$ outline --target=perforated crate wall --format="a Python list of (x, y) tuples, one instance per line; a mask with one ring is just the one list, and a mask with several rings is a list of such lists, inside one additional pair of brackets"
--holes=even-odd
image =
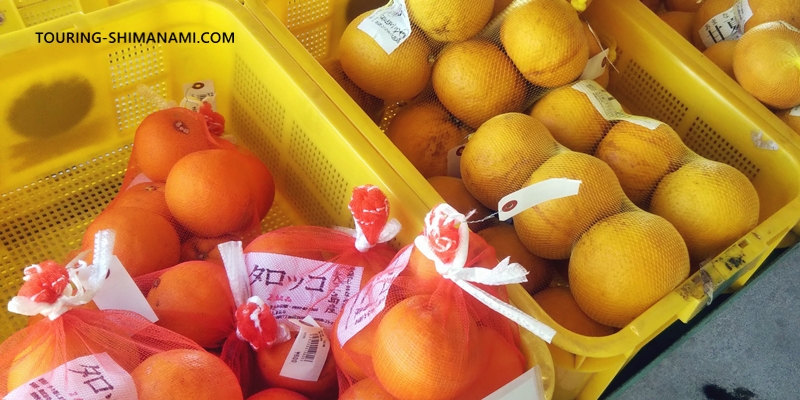
[(643, 115), (665, 122), (677, 131), (685, 144), (697, 154), (708, 159), (724, 163), (736, 168), (751, 180), (755, 179), (760, 171), (759, 167), (741, 153), (732, 145), (722, 137), (700, 117), (695, 117), (687, 129), (680, 129), (690, 122), (685, 119), (690, 109), (638, 65), (635, 61), (631, 60), (627, 64), (622, 72), (618, 87), (630, 103), (635, 105)]
[(77, 0), (48, 0), (18, 8), (18, 11), (25, 25), (29, 27), (67, 15), (81, 11)]
[[(1, 283), (0, 302), (5, 305), (16, 293), (22, 282), (22, 269), (28, 265), (51, 259), (62, 261), (67, 253), (79, 247), (85, 228), (108, 204), (118, 192), (126, 166), (130, 157), (131, 147), (126, 146), (54, 174), (0, 196), (0, 243), (3, 251), (0, 260)], [(26, 318), (14, 316), (8, 321), (18, 329), (26, 324)]]
[(287, 9), (287, 20), (285, 25), (313, 56), (318, 59), (323, 59), (327, 57), (329, 52), (329, 46), (332, 24), (331, 17), (333, 10), (331, 4), (331, 0), (320, 1), (316, 0), (290, 0)]

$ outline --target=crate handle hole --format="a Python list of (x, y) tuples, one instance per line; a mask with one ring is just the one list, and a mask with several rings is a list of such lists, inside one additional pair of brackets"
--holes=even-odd
[(740, 242), (739, 241), (738, 246), (742, 249), (746, 248), (749, 244), (750, 243), (746, 240), (744, 240)]

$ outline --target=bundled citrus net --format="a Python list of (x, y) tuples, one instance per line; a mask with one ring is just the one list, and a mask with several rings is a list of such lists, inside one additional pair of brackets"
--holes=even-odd
[(796, 68), (800, 60), (800, 3), (796, 0), (706, 0), (696, 2), (692, 0), (670, 0), (665, 3), (666, 11), (658, 16), (697, 47), (700, 51), (751, 94), (771, 109), (793, 129), (800, 132), (790, 112), (793, 107), (800, 106), (800, 69)]
[[(662, 217), (674, 225), (685, 241), (695, 267), (717, 255), (756, 226), (759, 220), (759, 199), (756, 191), (745, 175), (730, 166), (700, 157), (686, 146), (676, 132), (669, 126), (656, 120), (627, 114), (610, 94), (591, 81), (580, 81), (549, 92), (534, 105), (530, 114), (547, 128), (558, 142), (575, 151), (591, 154), (603, 161), (613, 170), (625, 194), (637, 207)], [(570, 118), (552, 119), (549, 111), (554, 104), (559, 104), (570, 110)]]
[[(327, 335), (343, 304), (351, 297), (373, 276), (386, 268), (397, 252), (388, 243), (400, 230), (399, 221), (389, 218), (389, 200), (376, 186), (367, 185), (354, 188), (349, 206), (355, 222), (355, 229), (302, 226), (290, 226), (266, 233), (253, 240), (243, 251), (241, 242), (225, 242), (218, 247), (226, 268), (197, 260), (138, 279), (156, 313), (165, 324), (172, 320), (176, 322), (170, 329), (188, 329), (187, 334), (199, 334), (210, 340), (198, 341), (208, 347), (221, 347), (220, 356), (238, 376), (244, 392), (250, 394), (266, 387), (277, 387), (294, 391), (313, 398), (335, 398), (337, 394), (337, 378), (333, 356), (328, 354), (329, 346), (321, 346), (318, 337), (315, 345), (322, 348), (299, 362), (291, 357), (299, 339), (302, 343), (304, 332), (298, 323), (309, 318)], [(168, 279), (188, 280), (196, 283), (165, 288)], [(208, 284), (197, 280), (198, 275), (206, 277), (217, 292), (197, 290)], [(292, 361), (301, 367), (287, 367)]]
[[(701, 158), (687, 148), (671, 128), (655, 120), (625, 114), (609, 94), (593, 81), (580, 81), (551, 91), (533, 105), (531, 116), (514, 112), (494, 117), (470, 137), (461, 158), (462, 179), (469, 192), (486, 207), (504, 212), (514, 211), (513, 226), (520, 241), (533, 255), (550, 260), (569, 259), (569, 286), (582, 311), (601, 324), (616, 327), (625, 326), (688, 277), (691, 262), (695, 268), (731, 245), (758, 224), (759, 198), (752, 185), (742, 173), (730, 166)], [(544, 185), (564, 179), (581, 181), (576, 195), (548, 200), (520, 210), (517, 201), (534, 194), (519, 190)], [(553, 105), (559, 105), (571, 115), (562, 119), (548, 117)], [(575, 152), (559, 143), (570, 143)]]
[(524, 372), (526, 363), (519, 349), (518, 323), (549, 341), (552, 337), (553, 331), (507, 304), (507, 297), (503, 285), (524, 281), (525, 269), (506, 260), (498, 264), (493, 248), (468, 229), (465, 216), (443, 203), (426, 215), (425, 231), (410, 245), (402, 249), (385, 271), (377, 275), (353, 298), (347, 303), (333, 329), (332, 351), (342, 374), (341, 398), (385, 398), (410, 399), (480, 399), (492, 393)]
[[(45, 317), (13, 335), (0, 345), (0, 392), (6, 399), (39, 398), (60, 398), (64, 396), (94, 398), (155, 399), (146, 389), (161, 384), (164, 388), (160, 395), (191, 395), (198, 392), (225, 394), (232, 399), (237, 398), (238, 385), (232, 372), (219, 361), (215, 366), (213, 356), (204, 352), (200, 346), (188, 338), (155, 325), (136, 312), (117, 310), (101, 310), (81, 306), (90, 303), (102, 289), (110, 272), (115, 240), (114, 231), (102, 231), (97, 234), (94, 264), (88, 264), (82, 260), (84, 253), (64, 267), (53, 261), (47, 261), (26, 268), (23, 287), (8, 305), (10, 311), (32, 316), (39, 314)], [(218, 368), (212, 372), (210, 368), (198, 369), (188, 365), (177, 365), (170, 367), (188, 381), (198, 381), (194, 387), (182, 388), (169, 380), (176, 378), (175, 373), (164, 376), (152, 376), (144, 369), (164, 367), (164, 359), (173, 359), (177, 353), (204, 360)]]
[(79, 251), (89, 250), (91, 260), (94, 232), (105, 229), (114, 229), (118, 235), (116, 254), (133, 277), (159, 271), (185, 261), (210, 260), (221, 263), (216, 245), (225, 241), (240, 240), (247, 243), (261, 233), (260, 222), (270, 209), (275, 195), (273, 178), (264, 163), (246, 149), (220, 136), (224, 130), (224, 118), (210, 109), (210, 105), (205, 102), (198, 112), (179, 107), (165, 108), (150, 114), (139, 125), (135, 134), (133, 150), (120, 191), (105, 210), (88, 226)]
[[(793, 25), (784, 21), (768, 22), (749, 29), (738, 41), (733, 52), (733, 70), (737, 80), (742, 86), (746, 90), (769, 107), (778, 110), (784, 110), (800, 105), (800, 46), (800, 4), (795, 3), (796, 21)], [(767, 74), (756, 72), (768, 70)]]
[(434, 2), (421, 0), (391, 2), (385, 6), (362, 14), (349, 23), (340, 40), (338, 58), (327, 60), (322, 64), (369, 116), (376, 116), (381, 102), (385, 107), (381, 126), (392, 141), (426, 178), (447, 174), (447, 159), (449, 150), (465, 143), (466, 137), (488, 119), (501, 113), (521, 111), (548, 88), (560, 86), (581, 77), (596, 80), (606, 86), (608, 81), (609, 62), (615, 59), (615, 43), (580, 20), (577, 10), (584, 10), (589, 1), (539, 0), (495, 1), (491, 0)]
[[(487, 122), (470, 137), (461, 159), (462, 176), (466, 187), (484, 206), (506, 212), (514, 211), (513, 228), (525, 248), (536, 256), (549, 260), (569, 259), (569, 285), (581, 309), (593, 319), (606, 326), (624, 327), (688, 277), (690, 265), (689, 252), (678, 230), (665, 219), (645, 212), (628, 199), (613, 168), (598, 158), (568, 149), (555, 140), (546, 126), (533, 117), (516, 112), (498, 116)], [(551, 199), (524, 209), (519, 202), (532, 193), (515, 194), (517, 201), (506, 197), (526, 188), (533, 187), (544, 194), (563, 179), (581, 181), (576, 195)], [(576, 134), (587, 134), (584, 139), (574, 138), (582, 147), (595, 148), (603, 136), (592, 131), (570, 130)], [(562, 103), (564, 108), (580, 114), (581, 109), (573, 103)]]

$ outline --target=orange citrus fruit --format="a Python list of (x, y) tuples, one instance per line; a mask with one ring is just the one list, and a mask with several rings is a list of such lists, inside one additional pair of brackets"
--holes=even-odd
[(181, 224), (195, 235), (203, 237), (215, 237), (234, 232), (257, 221), (257, 212), (250, 182), (250, 174), (242, 174), (242, 168), (245, 158), (235, 150), (211, 149), (189, 154), (176, 163), (170, 173), (166, 183), (166, 200), (172, 214)]
[(147, 359), (130, 373), (136, 386), (139, 400), (159, 399), (228, 400), (242, 400), (243, 396), (238, 380), (231, 369), (219, 358), (207, 352), (198, 350), (178, 349), (155, 354)]

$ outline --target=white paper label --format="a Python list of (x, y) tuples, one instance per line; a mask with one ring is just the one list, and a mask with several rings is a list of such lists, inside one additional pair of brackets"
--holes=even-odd
[(270, 308), (277, 321), (288, 319), (301, 319), (309, 315), (326, 328), (330, 328), (346, 302), (359, 291), (364, 267), (354, 267), (271, 253), (246, 253), (245, 258), (252, 295), (261, 297)]
[(495, 392), (483, 399), (486, 400), (545, 400), (545, 393), (542, 381), (541, 368), (537, 365)]
[(795, 107), (790, 111), (789, 115), (793, 116), (800, 117), (800, 105), (799, 105)]
[(132, 181), (131, 181), (126, 189), (126, 190), (138, 184), (142, 183), (146, 183), (153, 182), (152, 180), (148, 178), (145, 174), (141, 173), (137, 175), (136, 175)]
[(342, 346), (376, 317), (385, 307), (387, 296), (393, 282), (406, 267), (413, 247), (409, 246), (402, 253), (398, 254), (386, 269), (375, 276), (359, 291), (357, 295), (345, 304), (338, 327), (337, 336)]
[(744, 29), (746, 22), (754, 15), (749, 5), (748, 0), (740, 0), (735, 3), (734, 7), (736, 7), (736, 13), (739, 21), (738, 26), (738, 31), (740, 36), (744, 34)]
[(460, 145), (453, 148), (448, 151), (447, 160), (447, 175), (451, 177), (461, 178), (461, 172), (460, 168), (461, 156), (466, 145)]
[(99, 400), (103, 399), (126, 400), (137, 400), (138, 396), (132, 377), (109, 356), (105, 353), (99, 353), (74, 359), (22, 385), (4, 397), (4, 400), (37, 400), (50, 399), (73, 400)]
[(300, 328), (298, 335), (294, 342), (280, 373), (281, 376), (306, 381), (317, 381), (323, 368), (330, 349), (330, 343), (323, 330), (311, 317), (307, 317), (301, 321), (294, 319), (289, 320)]
[(377, 9), (367, 17), (358, 25), (358, 29), (364, 32), (374, 39), (389, 55), (406, 40), (411, 34), (411, 25), (407, 9), (404, 0), (392, 0), (387, 5)]
[(753, 142), (756, 147), (761, 149), (777, 151), (779, 148), (776, 142), (770, 140), (763, 137), (763, 132), (759, 131), (751, 131), (751, 138)]
[(573, 88), (587, 95), (590, 101), (605, 120), (612, 121), (625, 121), (653, 130), (657, 129), (663, 122), (647, 117), (629, 115), (623, 111), (621, 104), (615, 98), (596, 82), (592, 80), (582, 80), (572, 85)]
[(592, 80), (602, 75), (607, 67), (603, 65), (604, 61), (607, 57), (610, 49), (607, 49), (594, 56), (590, 58), (582, 74), (579, 78), (579, 80)]
[(526, 187), (503, 197), (498, 204), (499, 218), (501, 221), (505, 221), (530, 208), (547, 201), (565, 197), (573, 196), (578, 194), (581, 181), (562, 178), (552, 178)]
[(209, 80), (202, 81), (186, 84), (183, 85), (184, 98), (181, 102), (179, 106), (198, 112), (204, 101), (211, 104), (212, 110), (216, 111), (215, 94), (213, 81)]
[(706, 47), (710, 47), (714, 44), (727, 40), (736, 40), (741, 37), (740, 28), (739, 5), (735, 4), (731, 8), (713, 17), (702, 26), (698, 31), (702, 41)]
[[(152, 308), (143, 294), (127, 271), (116, 256), (113, 256), (109, 266), (109, 271), (105, 281), (101, 287), (94, 296), (93, 300), (100, 310), (124, 310), (138, 313), (151, 322), (155, 323), (158, 319)], [(84, 275), (79, 273), (80, 276)]]

